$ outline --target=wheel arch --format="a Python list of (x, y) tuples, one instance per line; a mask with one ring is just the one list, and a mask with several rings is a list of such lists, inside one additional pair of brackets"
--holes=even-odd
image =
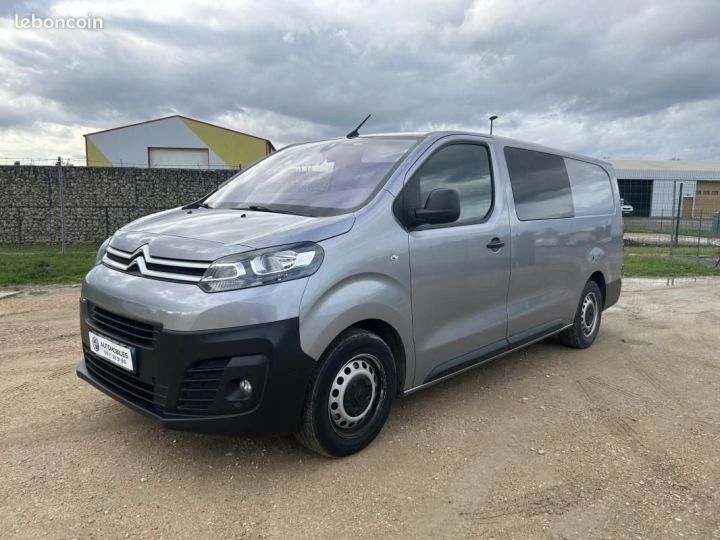
[(606, 298), (606, 280), (604, 274), (599, 269), (591, 274), (587, 281), (587, 282), (592, 281), (596, 283), (602, 294), (603, 302), (603, 309), (605, 308)]
[(300, 330), (301, 346), (304, 352), (318, 361), (330, 345), (337, 337), (351, 327), (359, 327), (378, 334), (390, 347), (395, 357), (398, 370), (398, 379), (401, 392), (412, 383), (414, 360), (411, 307), (407, 289), (398, 281), (382, 275), (360, 275), (344, 280), (312, 299), (306, 294), (300, 309)]
[(407, 361), (405, 349), (402, 339), (396, 329), (388, 323), (379, 319), (366, 319), (357, 322), (346, 328), (343, 332), (351, 328), (360, 328), (378, 335), (388, 346), (392, 351), (396, 366), (397, 374), (397, 391), (398, 395), (403, 395), (407, 369)]

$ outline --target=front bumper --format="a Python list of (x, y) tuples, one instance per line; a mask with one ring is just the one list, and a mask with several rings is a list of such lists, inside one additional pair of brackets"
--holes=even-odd
[[(134, 321), (106, 311), (84, 300), (81, 304), (81, 333), (83, 344), (83, 358), (77, 368), (77, 375), (116, 400), (172, 429), (204, 432), (242, 434), (269, 432), (289, 433), (296, 428), (304, 402), (306, 388), (316, 362), (301, 351), (297, 318), (242, 327), (208, 331), (180, 332), (166, 330), (151, 321)], [(115, 366), (92, 353), (88, 337), (89, 330), (135, 348), (136, 371), (132, 373)], [(249, 397), (240, 392), (239, 383), (243, 378), (251, 382), (253, 391)]]

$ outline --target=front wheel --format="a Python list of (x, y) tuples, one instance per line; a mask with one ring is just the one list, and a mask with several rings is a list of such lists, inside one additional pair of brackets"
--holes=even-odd
[(321, 358), (311, 381), (302, 416), (296, 435), (297, 439), (305, 446), (319, 453), (332, 457), (341, 457), (357, 452), (371, 443), (381, 430), (387, 418), (395, 396), (396, 382), (396, 368), (392, 352), (386, 343), (374, 333), (361, 329), (350, 329), (337, 338)]
[(604, 302), (603, 296), (601, 291), (597, 284), (593, 281), (588, 281), (581, 295), (580, 301), (578, 305), (573, 325), (559, 334), (559, 338), (562, 343), (567, 346), (580, 349), (586, 348), (592, 345), (595, 340), (599, 330), (602, 316), (602, 309)]

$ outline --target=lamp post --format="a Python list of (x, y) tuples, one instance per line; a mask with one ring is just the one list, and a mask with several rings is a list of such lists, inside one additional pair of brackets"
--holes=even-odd
[(490, 125), (490, 132), (491, 136), (493, 132), (493, 124), (494, 120), (498, 119), (498, 117), (497, 115), (493, 115), (489, 117)]

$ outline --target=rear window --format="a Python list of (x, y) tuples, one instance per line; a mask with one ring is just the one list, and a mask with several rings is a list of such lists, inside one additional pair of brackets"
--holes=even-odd
[(575, 216), (608, 215), (614, 213), (614, 204), (610, 178), (606, 171), (600, 166), (590, 163), (568, 158), (564, 158), (566, 169), (570, 180)]
[(552, 219), (573, 217), (574, 213), (573, 199), (570, 185), (570, 181), (563, 157), (547, 153), (511, 147), (506, 147), (504, 151), (508, 169), (517, 217), (521, 220), (533, 220)]

